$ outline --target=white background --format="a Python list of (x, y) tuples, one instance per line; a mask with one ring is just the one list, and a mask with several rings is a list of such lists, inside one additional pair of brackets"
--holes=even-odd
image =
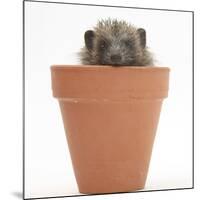
[[(13, 1), (13, 4), (6, 3), (0, 8), (3, 8), (1, 12), (1, 22), (4, 26), (1, 30), (1, 52), (1, 93), (2, 91), (1, 118), (1, 140), (0, 150), (2, 160), (0, 173), (1, 181), (1, 193), (2, 199), (16, 199), (20, 194), (22, 187), (21, 180), (22, 172), (21, 168), (22, 160), (21, 154), (22, 136), (21, 132), (22, 122), (21, 107), (22, 109), (21, 99), (22, 89), (21, 91), (22, 76), (21, 59), (22, 47), (21, 43), (22, 25), (20, 20), (22, 20), (21, 5), (17, 4), (17, 1)], [(199, 191), (199, 175), (196, 169), (196, 174), (197, 178), (195, 180), (196, 186), (195, 190), (176, 191), (133, 194), (125, 194), (101, 196), (95, 196), (95, 198), (103, 199), (131, 199), (129, 198), (142, 199), (146, 198), (151, 199), (169, 199), (169, 198), (174, 199), (180, 198), (185, 199), (197, 199), (197, 195)], [(190, 1), (188, 4), (182, 1), (181, 4), (175, 3), (178, 1), (169, 1), (165, 2), (153, 1), (135, 1), (135, 4), (128, 4), (131, 6), (156, 7), (160, 8), (183, 9), (195, 10), (199, 7)], [(195, 150), (199, 148), (196, 141), (200, 140), (197, 134), (195, 140), (196, 145)], [(195, 67), (195, 78), (199, 72), (199, 69)], [(196, 168), (199, 168), (199, 160), (197, 156)], [(117, 5), (129, 5), (119, 1)], [(196, 103), (199, 98), (199, 94), (196, 92)], [(115, 4), (112, 2), (107, 0), (105, 4)], [(199, 129), (198, 125), (196, 122), (196, 133)], [(94, 198), (92, 197), (80, 197), (85, 199)], [(198, 35), (199, 29), (196, 29), (196, 35)], [(169, 98), (165, 103), (166, 107), (169, 100)], [(199, 107), (197, 104), (196, 108), (199, 112)], [(197, 37), (195, 44), (199, 42)], [(196, 11), (196, 18), (199, 17)], [(197, 122), (197, 112), (195, 112)], [(105, 1), (101, 1), (102, 5)], [(197, 60), (195, 64), (199, 64)], [(195, 50), (197, 51), (197, 44)], [(198, 81), (196, 77), (196, 82)]]
[(25, 6), (25, 71), (26, 91), (25, 136), (26, 151), (25, 162), (25, 197), (34, 197), (55, 196), (79, 194), (74, 177), (69, 152), (67, 146), (60, 112), (57, 100), (52, 97), (50, 77), (50, 65), (55, 64), (78, 64), (77, 53), (83, 45), (83, 37), (85, 31), (95, 25), (98, 19), (105, 19), (109, 17), (125, 20), (138, 26), (146, 29), (148, 45), (155, 54), (160, 66), (167, 66), (171, 67), (169, 98), (164, 102), (154, 148), (148, 177), (145, 190), (159, 189), (186, 188), (192, 187), (192, 102), (191, 98), (192, 90), (192, 14), (185, 12), (179, 12), (131, 9), (96, 7), (76, 5), (58, 4), (33, 3), (27, 2)]

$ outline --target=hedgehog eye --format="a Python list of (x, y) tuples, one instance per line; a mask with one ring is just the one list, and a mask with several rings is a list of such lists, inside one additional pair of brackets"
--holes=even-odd
[(105, 48), (105, 44), (101, 44), (101, 48), (104, 49)]
[(127, 48), (132, 48), (132, 44), (130, 40), (124, 40), (123, 42)]
[(101, 41), (100, 46), (101, 49), (105, 49), (106, 46), (106, 42), (105, 41)]

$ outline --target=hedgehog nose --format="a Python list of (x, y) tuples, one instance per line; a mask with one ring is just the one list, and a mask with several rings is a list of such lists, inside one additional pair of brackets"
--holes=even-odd
[(116, 62), (122, 61), (121, 60), (121, 56), (117, 54), (113, 54), (112, 56), (111, 54), (111, 61)]

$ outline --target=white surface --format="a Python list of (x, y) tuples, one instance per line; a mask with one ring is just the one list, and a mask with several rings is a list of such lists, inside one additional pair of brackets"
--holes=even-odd
[[(0, 9), (0, 21), (1, 25), (0, 50), (1, 59), (0, 88), (1, 92), (0, 117), (1, 122), (0, 129), (0, 155), (1, 159), (0, 172), (0, 177), (1, 199), (7, 199), (11, 200), (18, 199), (22, 191), (22, 111), (21, 113), (22, 106), (22, 86), (22, 58), (22, 10), (21, 1), (17, 0), (11, 1), (2, 1)], [(162, 192), (149, 192), (141, 193), (93, 196), (77, 198), (62, 198), (67, 200), (70, 199), (131, 199), (133, 198), (137, 200), (142, 199), (152, 199), (156, 200), (163, 199), (199, 199), (200, 191), (200, 177), (199, 170), (200, 166), (199, 151), (199, 143), (200, 139), (199, 134), (199, 114), (200, 108), (198, 103), (200, 100), (199, 92), (198, 88), (200, 84), (199, 79), (200, 72), (198, 67), (200, 63), (198, 54), (199, 50), (199, 38), (196, 36), (195, 43), (196, 56), (195, 81), (196, 89), (195, 98), (195, 133), (195, 153), (195, 189), (191, 190)], [(195, 36), (200, 35), (200, 28), (197, 22), (200, 18), (198, 1), (183, 1), (173, 0), (164, 1), (154, 0), (150, 1), (146, 0), (124, 1), (114, 1), (102, 0), (101, 4), (123, 5), (147, 7), (196, 10), (195, 19), (196, 28), (195, 29)], [(87, 3), (98, 3), (98, 0), (87, 0)], [(166, 106), (169, 98), (164, 103)], [(84, 0), (78, 0), (78, 2), (84, 2)]]
[(25, 50), (26, 60), (25, 64), (26, 72), (25, 76), (26, 84), (26, 124), (25, 128), (26, 140), (26, 156), (25, 197), (32, 197), (54, 196), (79, 194), (73, 172), (70, 157), (67, 146), (60, 112), (57, 100), (52, 97), (50, 77), (50, 65), (55, 64), (78, 64), (76, 53), (82, 47), (84, 31), (91, 28), (96, 23), (99, 18), (112, 18), (123, 19), (136, 25), (136, 26), (145, 28), (147, 32), (147, 43), (156, 56), (159, 66), (167, 66), (171, 67), (169, 97), (164, 102), (162, 110), (155, 143), (148, 177), (145, 190), (169, 189), (174, 188), (187, 188), (192, 186), (192, 101), (191, 97), (192, 91), (192, 14), (190, 13), (132, 9), (112, 8), (70, 5), (64, 4), (55, 4), (33, 3), (27, 2), (25, 5)]

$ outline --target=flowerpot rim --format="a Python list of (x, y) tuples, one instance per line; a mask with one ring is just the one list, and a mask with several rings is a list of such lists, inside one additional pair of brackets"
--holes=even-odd
[(51, 64), (51, 69), (54, 70), (64, 70), (68, 69), (83, 70), (128, 70), (126, 69), (133, 71), (166, 71), (170, 71), (170, 68), (165, 66), (119, 66), (103, 65), (77, 65), (59, 64), (53, 64), (52, 66)]
[(53, 94), (55, 98), (64, 99), (101, 99), (113, 100), (118, 101), (125, 100), (129, 101), (135, 99), (153, 99), (162, 99), (167, 97), (168, 93), (168, 85), (170, 68), (166, 67), (154, 67), (150, 66), (142, 67), (132, 67), (128, 66), (118, 67), (107, 66), (97, 65), (51, 65), (52, 84)]

